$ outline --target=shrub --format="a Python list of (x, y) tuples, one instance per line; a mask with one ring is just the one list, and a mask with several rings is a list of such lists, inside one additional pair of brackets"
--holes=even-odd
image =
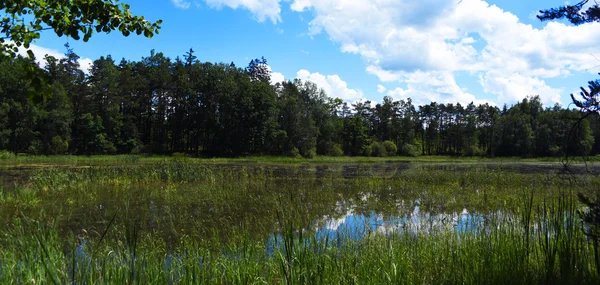
[(386, 150), (382, 144), (378, 142), (373, 142), (371, 145), (372, 152), (372, 156), (378, 157), (382, 157), (387, 156)]
[(296, 158), (300, 158), (301, 156), (299, 151), (298, 148), (294, 147), (293, 147), (291, 151), (289, 152), (289, 156), (292, 157)]
[(371, 156), (372, 154), (372, 147), (373, 146), (369, 145), (367, 146), (363, 149), (362, 155), (363, 154), (365, 156)]
[(175, 152), (170, 155), (174, 158), (183, 158), (187, 157), (187, 154), (179, 152)]
[(328, 152), (328, 155), (333, 156), (340, 156), (344, 155), (342, 148), (343, 147), (339, 144), (333, 144), (330, 148)]
[(402, 146), (401, 153), (402, 155), (407, 156), (415, 157), (419, 156), (419, 152), (416, 146), (411, 144), (405, 144)]
[(0, 150), (0, 160), (8, 160), (13, 158), (16, 156), (13, 153), (6, 150)]
[(395, 143), (391, 141), (388, 140), (383, 142), (383, 146), (387, 155), (389, 156), (393, 156), (397, 154), (398, 150), (398, 149)]
[(305, 152), (303, 156), (306, 158), (311, 159), (317, 156), (317, 153), (316, 148), (312, 147), (314, 148), (310, 148), (309, 150)]
[(41, 153), (43, 149), (43, 145), (41, 141), (36, 139), (32, 141), (27, 150), (27, 153), (37, 155)]
[(467, 156), (481, 156), (485, 155), (485, 152), (481, 151), (479, 147), (477, 145), (473, 145), (469, 147), (466, 150), (464, 155)]
[(53, 155), (59, 154), (63, 154), (67, 153), (69, 146), (68, 142), (63, 140), (60, 136), (54, 136), (52, 139), (48, 148), (48, 154), (55, 154)]
[[(140, 143), (138, 144), (134, 144), (133, 140), (130, 140), (129, 139), (128, 144), (130, 144), (130, 141), (132, 141), (131, 144), (133, 146), (131, 149), (130, 154), (140, 154), (144, 152), (145, 151), (145, 147), (144, 145)], [(138, 141), (136, 140), (135, 140), (136, 143)]]
[(101, 134), (97, 134), (93, 143), (94, 143), (94, 148), (92, 152), (94, 154), (112, 154), (116, 153), (116, 148), (113, 143), (108, 140), (107, 141), (106, 134), (102, 133)]

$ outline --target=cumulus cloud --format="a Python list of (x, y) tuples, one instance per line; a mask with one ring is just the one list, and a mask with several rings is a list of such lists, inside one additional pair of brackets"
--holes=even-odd
[(345, 101), (351, 102), (362, 99), (365, 96), (361, 90), (352, 89), (348, 88), (347, 83), (341, 79), (338, 75), (328, 75), (326, 76), (319, 73), (312, 73), (304, 69), (302, 69), (297, 72), (296, 78), (307, 81), (310, 81), (318, 85), (318, 87), (323, 89), (329, 97), (335, 98), (339, 98)]
[(379, 93), (383, 93), (387, 90), (386, 87), (385, 87), (382, 85), (377, 85), (377, 92)]
[(273, 85), (277, 84), (275, 83), (280, 83), (284, 81), (285, 79), (284, 75), (281, 73), (276, 72), (272, 72), (271, 74), (270, 83)]
[[(38, 65), (43, 66), (47, 64), (46, 60), (44, 59), (46, 55), (52, 56), (58, 59), (66, 58), (64, 54), (56, 50), (40, 46), (33, 44), (31, 44), (29, 49), (34, 53)], [(89, 58), (80, 58), (78, 62), (81, 70), (88, 74), (91, 67), (93, 63), (93, 60)], [(26, 57), (27, 56), (27, 49), (20, 47), (18, 53), (19, 54)]]
[(420, 71), (412, 73), (406, 73), (402, 75), (402, 81), (406, 82), (407, 88), (398, 88), (388, 91), (387, 95), (392, 97), (396, 100), (404, 100), (410, 97), (416, 105), (422, 105), (434, 101), (440, 103), (460, 103), (464, 105), (474, 102), (476, 104), (482, 104), (486, 103), (496, 105), (492, 101), (478, 99), (464, 88), (461, 88), (456, 82), (451, 72), (445, 71), (424, 72)]
[(540, 95), (543, 102), (560, 102), (560, 98), (563, 90), (550, 87), (544, 81), (534, 77), (529, 77), (516, 73), (509, 76), (499, 75), (492, 71), (487, 73), (480, 78), (480, 82), (486, 92), (498, 94), (500, 102), (515, 102), (520, 100), (527, 95)]
[[(280, 13), (281, 11), (280, 4), (279, 4), (281, 0), (204, 0), (211, 8), (220, 9), (224, 6), (234, 9), (241, 8), (249, 10), (256, 18), (259, 22), (263, 22), (268, 19), (272, 21), (275, 24), (281, 21)], [(173, 0), (180, 2), (184, 0)]]
[[(595, 64), (592, 54), (597, 53), (597, 48), (600, 44), (600, 23), (590, 23), (579, 26), (574, 26), (558, 22), (549, 22), (539, 29), (523, 23), (513, 14), (482, 0), (447, 1), (431, 0), (415, 1), (407, 0), (294, 0), (290, 8), (295, 11), (313, 11), (314, 17), (308, 27), (310, 36), (324, 32), (334, 41), (338, 43), (342, 52), (360, 55), (366, 62), (366, 70), (385, 82), (398, 81), (413, 87), (403, 91), (420, 96), (433, 96), (423, 90), (455, 90), (452, 95), (467, 98), (468, 93), (456, 91), (454, 72), (465, 71), (471, 73), (474, 80), (478, 79), (485, 91), (497, 95), (498, 101), (511, 100), (507, 103), (538, 92), (546, 104), (560, 101), (560, 90), (547, 85), (544, 79), (569, 76), (576, 71), (596, 72), (588, 69)], [(445, 80), (410, 83), (409, 79), (418, 77), (422, 74), (429, 74), (435, 77), (442, 74)], [(531, 84), (527, 89), (524, 84)]]

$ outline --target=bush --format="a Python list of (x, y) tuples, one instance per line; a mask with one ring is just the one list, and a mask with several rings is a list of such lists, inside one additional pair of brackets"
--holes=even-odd
[(327, 154), (331, 156), (343, 156), (344, 154), (343, 149), (342, 151), (342, 146), (339, 144), (333, 144), (330, 148)]
[(306, 158), (311, 159), (317, 156), (317, 153), (316, 148), (310, 148), (309, 150), (305, 152), (303, 156)]
[(175, 152), (170, 155), (174, 158), (184, 158), (188, 157), (188, 155), (184, 153), (179, 152)]
[(36, 139), (34, 140), (33, 140), (27, 150), (27, 153), (35, 155), (40, 155), (43, 149), (43, 145), (41, 141)]
[[(145, 152), (145, 146), (142, 144), (141, 143), (137, 144), (138, 143), (134, 144), (134, 141), (134, 140), (130, 140), (129, 139), (128, 144), (134, 145), (131, 149), (130, 154), (140, 154), (144, 152)], [(137, 142), (137, 140), (135, 140), (135, 142)]]
[(481, 156), (485, 155), (485, 152), (481, 151), (479, 147), (477, 145), (473, 145), (469, 147), (468, 147), (464, 155), (467, 156)]
[(0, 150), (0, 160), (8, 160), (13, 158), (16, 156), (13, 153), (6, 150)]
[(301, 156), (299, 151), (298, 148), (294, 147), (293, 147), (291, 151), (290, 151), (288, 155), (291, 157), (298, 158), (302, 157)]
[(415, 157), (419, 156), (419, 153), (418, 149), (415, 145), (409, 144), (405, 144), (402, 146), (401, 153), (402, 155), (407, 156)]
[(397, 155), (398, 149), (395, 143), (391, 141), (388, 140), (383, 142), (383, 146), (387, 155), (390, 156), (392, 156)]
[(107, 139), (105, 133), (100, 133), (102, 134), (97, 134), (93, 143), (94, 147), (92, 151), (92, 154), (112, 154), (116, 153), (116, 148), (113, 144), (113, 143), (108, 140)]
[(382, 144), (378, 142), (373, 142), (371, 145), (372, 152), (372, 156), (378, 157), (382, 157), (387, 156), (386, 150)]
[(54, 155), (67, 153), (69, 146), (68, 142), (63, 140), (60, 136), (54, 136), (52, 139), (47, 152)]
[(361, 153), (365, 156), (371, 156), (372, 154), (372, 147), (373, 146), (369, 145), (367, 146), (363, 149), (363, 153)]

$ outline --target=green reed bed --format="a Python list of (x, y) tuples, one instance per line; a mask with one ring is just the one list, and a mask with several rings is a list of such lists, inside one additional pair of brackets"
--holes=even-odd
[[(458, 172), (451, 168), (434, 170), (419, 168), (388, 170), (382, 174), (365, 165), (361, 172), (366, 175), (353, 177), (345, 176), (342, 165), (320, 176), (292, 168), (282, 176), (262, 167), (218, 168), (186, 162), (182, 160), (123, 166), (44, 170), (35, 171), (27, 182), (14, 189), (0, 191), (0, 284), (392, 284), (598, 284), (600, 280), (600, 255), (597, 241), (585, 235), (578, 213), (582, 208), (575, 196), (577, 192), (594, 193), (600, 181), (594, 176), (561, 176), (554, 174), (518, 174), (495, 169), (474, 169)], [(416, 206), (429, 215), (460, 213), (465, 208), (477, 217), (475, 227), (454, 227), (456, 220), (433, 221), (421, 218), (416, 224), (392, 224), (384, 231), (364, 225), (363, 235), (342, 231), (322, 231), (328, 225), (324, 217), (336, 219), (343, 217), (350, 209), (356, 214), (376, 213), (383, 216), (411, 217)]]
[[(451, 164), (462, 163), (489, 163), (493, 164), (504, 163), (519, 163), (534, 164), (559, 163), (564, 159), (556, 157), (534, 158), (506, 157), (499, 158), (447, 156), (440, 155), (411, 157), (405, 156), (377, 157), (323, 156), (317, 156), (311, 159), (285, 156), (270, 156), (262, 155), (232, 158), (195, 157), (180, 153), (170, 155), (134, 154), (112, 155), (95, 155), (91, 156), (69, 155), (35, 156), (24, 154), (15, 155), (14, 153), (0, 151), (0, 167), (9, 167), (15, 165), (20, 165), (32, 167), (37, 167), (51, 165), (84, 166), (94, 165), (99, 166), (107, 166), (124, 163), (151, 164), (166, 160), (185, 160), (189, 163), (216, 164), (295, 164), (317, 163), (337, 164), (360, 163), (364, 164), (389, 163), (447, 163)], [(597, 161), (599, 157), (587, 157), (583, 159), (579, 157), (568, 160), (572, 163), (579, 164), (586, 162)]]

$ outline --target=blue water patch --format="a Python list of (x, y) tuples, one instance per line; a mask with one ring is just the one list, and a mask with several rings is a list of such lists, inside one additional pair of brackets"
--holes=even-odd
[[(417, 235), (443, 231), (455, 231), (458, 235), (468, 232), (474, 232), (483, 228), (485, 219), (484, 215), (477, 213), (469, 213), (465, 208), (461, 213), (443, 214), (438, 214), (422, 213), (418, 204), (411, 214), (403, 216), (384, 216), (373, 211), (366, 213), (355, 213), (351, 210), (341, 217), (337, 218), (324, 217), (324, 226), (316, 227), (314, 239), (306, 239), (302, 241), (307, 248), (315, 248), (314, 241), (322, 243), (324, 241), (328, 243), (327, 246), (342, 246), (344, 242), (361, 240), (373, 234), (382, 234), (386, 235), (401, 234)], [(272, 255), (277, 248), (285, 250), (286, 245), (283, 241), (284, 237), (280, 234), (271, 234), (267, 242), (267, 254)], [(298, 245), (296, 242), (294, 246)]]

